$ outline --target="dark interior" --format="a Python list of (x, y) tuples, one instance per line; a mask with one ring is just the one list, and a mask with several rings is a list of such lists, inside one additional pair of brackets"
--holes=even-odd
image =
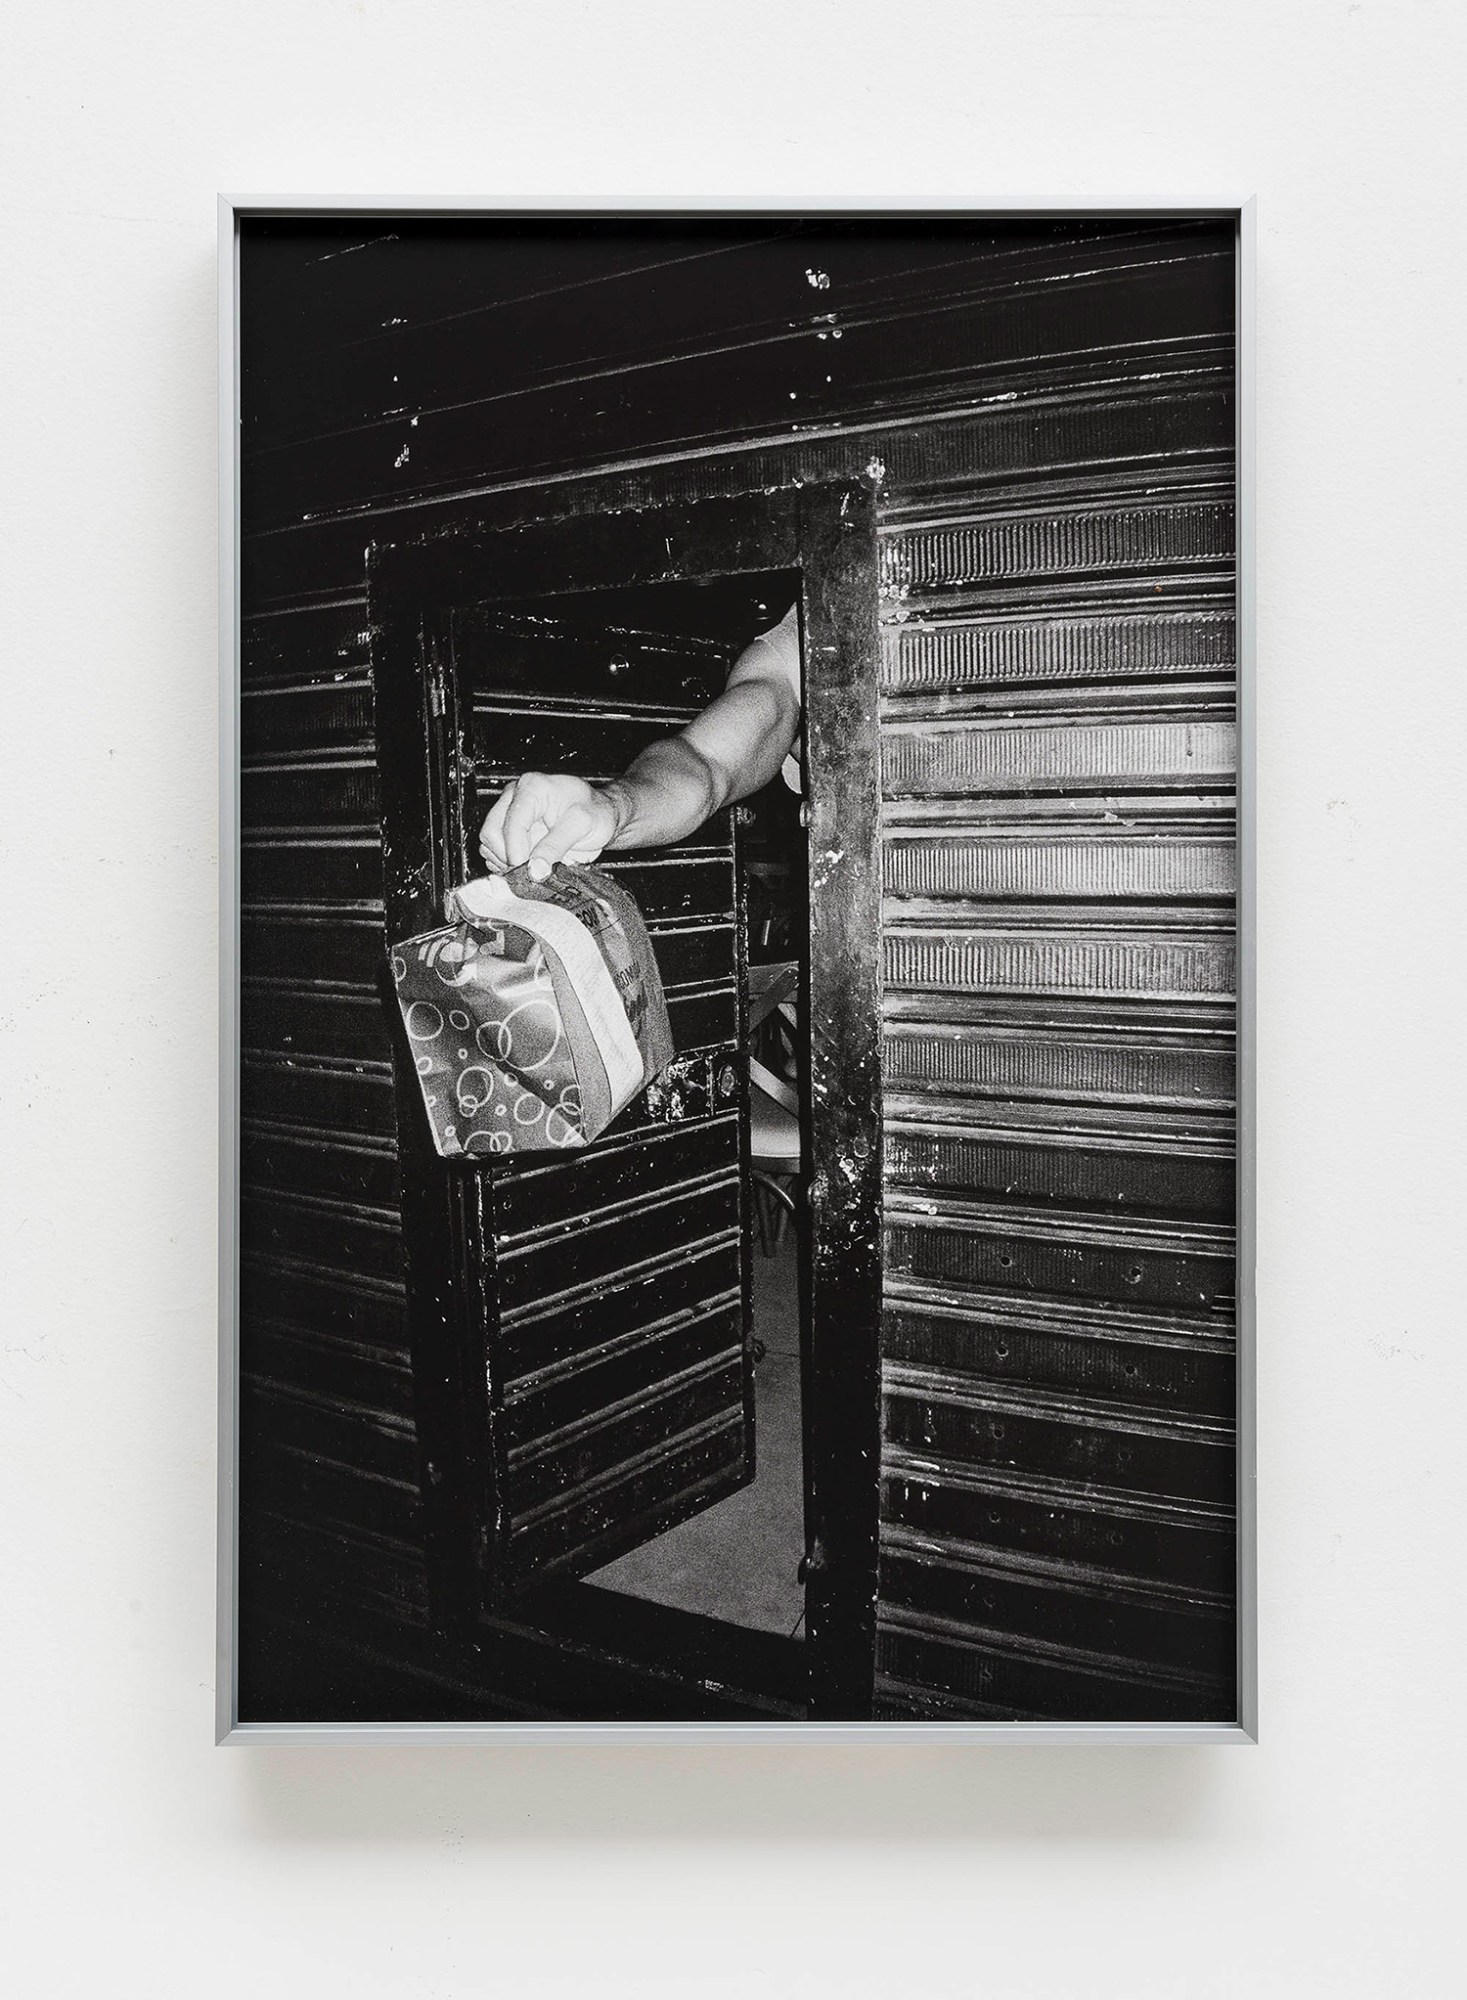
[[(1235, 1714), (1234, 1058), (1235, 221), (1206, 217), (250, 219), (241, 230), (241, 656), (239, 1714), (246, 1721), (413, 1717), (723, 1720), (802, 1715), (822, 1648), (850, 1677), (822, 1695), (828, 1717), (1201, 1721)], [(744, 1489), (738, 1257), (770, 1275), (716, 1081), (739, 1048), (729, 830), (626, 870), (657, 937), (681, 1069), (661, 1119), (608, 1136), (573, 1187), (536, 1167), (479, 1192), (419, 1172), (379, 987), (387, 938), (430, 927), (485, 791), (526, 767), (614, 776), (643, 741), (705, 703), (793, 570), (824, 564), (808, 603), (836, 662), (842, 634), (860, 633), (860, 674), (832, 688), (809, 803), (811, 981), (824, 1002), (807, 1063), (825, 1085), (817, 1167), (861, 1184), (860, 1226), (833, 1243), (810, 1285), (819, 1394), (804, 1396), (805, 1476), (828, 1534), (806, 1579), (806, 1642), (583, 1580)], [(595, 1312), (596, 1252), (646, 1263), (707, 1335), (707, 1378), (657, 1387), (681, 1460), (634, 1494), (618, 1474), (648, 1442), (631, 1351), (606, 1361), (618, 1393), (598, 1406), (555, 1298)], [(755, 968), (789, 916), (779, 871), (799, 818), (777, 782), (739, 830)], [(801, 538), (813, 494), (840, 486), (860, 501), (863, 567), (832, 574), (851, 525), (836, 513)], [(436, 660), (482, 676), (456, 719), (423, 679), (425, 632)], [(422, 1311), (409, 1296), (426, 1265), (457, 1274), (487, 1229), (491, 1250)], [(493, 1458), (485, 1382), (510, 1383)], [(505, 1583), (475, 1602), (466, 1577)]]
[[(746, 1207), (754, 1346), (755, 1476), (752, 1484), (586, 1578), (588, 1583), (755, 1631), (802, 1639), (804, 1614), (805, 1494), (802, 1393), (805, 1353), (802, 1329), (809, 1221), (800, 1178), (795, 1176), (793, 1217), (767, 1186), (752, 1185)], [(739, 857), (747, 915), (751, 985), (766, 970), (795, 967), (795, 1022), (777, 1008), (752, 1030), (748, 1043), (797, 1088), (800, 1072), (798, 997), (807, 963), (805, 842), (798, 795), (778, 777), (747, 800), (740, 815)], [(759, 1092), (754, 1101), (768, 1114), (769, 1099)]]

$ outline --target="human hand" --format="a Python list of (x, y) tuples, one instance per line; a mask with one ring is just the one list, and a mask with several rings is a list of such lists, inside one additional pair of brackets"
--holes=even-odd
[(620, 818), (613, 797), (574, 775), (531, 772), (517, 778), (501, 793), (480, 827), (480, 851), (491, 872), (502, 873), (527, 862), (533, 879), (544, 880), (553, 865), (561, 859), (580, 863), (594, 861), (619, 830)]

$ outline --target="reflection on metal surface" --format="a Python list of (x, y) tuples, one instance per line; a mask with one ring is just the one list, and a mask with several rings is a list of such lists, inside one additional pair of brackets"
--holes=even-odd
[(1123, 466), (953, 509), (908, 502), (885, 540), (882, 737), (885, 1015), (885, 1418), (878, 1708), (895, 1716), (1226, 1717), (1232, 1713), (1233, 918), (1231, 472), (1225, 467), (1142, 493)]

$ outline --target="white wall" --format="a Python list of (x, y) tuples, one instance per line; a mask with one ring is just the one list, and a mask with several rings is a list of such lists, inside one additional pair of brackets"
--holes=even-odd
[[(1436, 1996), (1459, 1990), (1450, 1845), (1459, 1819), (1463, 1359), (1461, 1118), (1463, 338), (1459, 107), (1467, 32), (1453, 4), (1016, 0), (987, 4), (469, 4), (469, 0), (16, 0), (0, 65), (4, 702), (0, 812), (4, 1286), (0, 1354), (4, 1839), (0, 1975), (17, 1994), (472, 1995), (973, 1992), (1005, 1996)], [(213, 226), (217, 190), (454, 194), (488, 202), (1099, 202), (1260, 198), (1262, 1746), (1211, 1751), (217, 1751), (212, 1746), (215, 722)]]

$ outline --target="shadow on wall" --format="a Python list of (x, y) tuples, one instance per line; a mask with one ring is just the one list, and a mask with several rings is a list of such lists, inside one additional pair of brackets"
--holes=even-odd
[(274, 1748), (244, 1748), (238, 1787), (244, 1824), (263, 1839), (306, 1846), (410, 1841), (432, 1847), (451, 1832), (456, 1841), (483, 1844), (615, 1839), (740, 1841), (876, 1840), (1172, 1843), (1192, 1832), (1216, 1833), (1216, 1811), (1231, 1786), (1215, 1750), (1192, 1747), (1099, 1749), (969, 1748), (945, 1741), (917, 1745), (790, 1745), (534, 1747), (350, 1750)]

